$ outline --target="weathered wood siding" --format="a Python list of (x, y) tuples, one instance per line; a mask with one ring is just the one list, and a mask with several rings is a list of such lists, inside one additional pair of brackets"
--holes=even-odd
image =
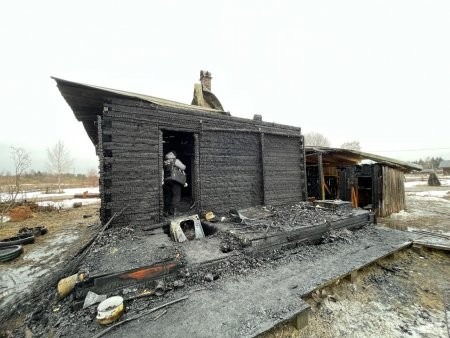
[(381, 199), (379, 202), (379, 208), (376, 216), (385, 217), (390, 215), (390, 214), (398, 212), (406, 209), (405, 196), (404, 178), (404, 174), (402, 171), (385, 166), (382, 166), (382, 176)]

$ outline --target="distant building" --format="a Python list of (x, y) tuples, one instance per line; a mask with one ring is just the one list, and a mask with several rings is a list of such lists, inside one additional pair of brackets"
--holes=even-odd
[(442, 161), (439, 166), (440, 167), (438, 168), (443, 170), (443, 174), (446, 175), (450, 175), (450, 160), (444, 160), (446, 161)]

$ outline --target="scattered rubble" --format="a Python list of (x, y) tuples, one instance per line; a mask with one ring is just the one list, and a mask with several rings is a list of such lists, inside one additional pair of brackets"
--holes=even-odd
[[(216, 288), (217, 280), (227, 280), (236, 276), (249, 276), (259, 271), (263, 271), (298, 261), (320, 260), (321, 256), (330, 254), (339, 248), (346, 247), (362, 238), (377, 238), (379, 233), (369, 226), (356, 231), (344, 229), (333, 230), (323, 235), (319, 245), (308, 245), (293, 243), (264, 248), (256, 251), (248, 249), (244, 242), (224, 231), (211, 232), (207, 238), (195, 241), (199, 244), (217, 243), (216, 250), (226, 256), (226, 259), (220, 259), (212, 264), (183, 265), (172, 277), (163, 279), (163, 284), (158, 287), (158, 281), (150, 289), (143, 286), (130, 286), (122, 288), (120, 295), (125, 299), (125, 311), (120, 322), (125, 322), (164, 302), (170, 302), (180, 295), (188, 295), (200, 290)], [(53, 290), (40, 290), (40, 298), (35, 297), (21, 307), (23, 313), (31, 312), (25, 318), (24, 322), (34, 335), (80, 335), (79, 328), (88, 326), (91, 333), (100, 333), (100, 328), (95, 322), (95, 307), (91, 306), (83, 307), (85, 299), (79, 300), (73, 298), (57, 299)], [(139, 266), (153, 258), (157, 261), (163, 258), (162, 252), (177, 258), (184, 264), (184, 248), (187, 243), (178, 243), (168, 240), (155, 247), (150, 256), (142, 257), (135, 251), (150, 237), (169, 238), (169, 227), (165, 224), (160, 227), (147, 230), (129, 227), (113, 228), (106, 231), (93, 242), (90, 252), (80, 264), (80, 271), (91, 273), (99, 270), (99, 266), (108, 267), (98, 257), (111, 257), (111, 266), (113, 266), (115, 253), (119, 252), (129, 256), (134, 265)], [(268, 208), (262, 210), (264, 217), (259, 218), (257, 214), (241, 213), (238, 222), (214, 222), (214, 227), (219, 228), (226, 225), (235, 230), (242, 230), (243, 235), (252, 231), (258, 231), (264, 233), (277, 233), (287, 229), (324, 223), (352, 217), (352, 211), (336, 209), (332, 210), (306, 203), (300, 203), (289, 206)], [(332, 293), (325, 294), (321, 293), (314, 295), (320, 303), (324, 303), (323, 299), (336, 303), (341, 302), (340, 295)], [(128, 243), (128, 250), (121, 252), (120, 244)], [(114, 296), (120, 293), (108, 293), (103, 296)], [(397, 271), (395, 267), (385, 267)], [(293, 285), (293, 290), (299, 286)], [(23, 325), (19, 330), (24, 330)]]
[[(346, 244), (344, 235), (340, 235), (331, 243), (315, 246), (300, 246), (288, 249), (275, 248), (259, 253), (255, 257), (250, 254), (234, 256), (212, 267), (200, 266), (194, 269), (187, 267), (179, 271), (178, 278), (167, 282), (165, 286), (166, 293), (158, 297), (168, 300), (173, 299), (175, 290), (179, 290), (185, 293), (195, 292), (202, 285), (214, 288), (214, 281), (221, 278), (248, 274), (259, 269), (265, 269), (292, 261), (307, 259), (320, 256), (320, 252), (329, 252), (333, 246)], [(22, 311), (26, 313), (28, 309), (35, 308), (27, 317), (25, 322), (35, 336), (47, 335), (51, 327), (55, 333), (69, 335), (76, 334), (77, 327), (81, 325), (89, 325), (94, 333), (99, 327), (94, 324), (95, 318), (95, 307), (89, 307), (83, 309), (84, 298), (79, 305), (70, 297), (58, 300), (54, 295), (54, 289), (40, 290), (39, 302), (35, 297), (32, 302), (23, 304)], [(100, 237), (93, 247), (93, 251), (100, 252), (100, 245), (103, 252), (110, 250), (119, 238), (127, 240), (138, 236), (135, 230), (128, 228), (118, 228), (106, 232)], [(158, 302), (158, 298), (149, 297), (133, 298), (126, 305), (126, 313), (124, 313), (124, 320)], [(123, 293), (127, 296), (141, 293), (143, 289), (139, 288), (124, 288)], [(355, 238), (371, 234), (370, 226), (355, 232)], [(83, 267), (96, 263), (88, 261), (96, 255), (92, 255), (83, 263)], [(218, 232), (212, 236), (222, 237), (224, 233)], [(235, 245), (237, 249), (243, 249), (230, 241), (230, 245)], [(354, 233), (350, 231), (349, 233), (344, 233), (349, 235)]]

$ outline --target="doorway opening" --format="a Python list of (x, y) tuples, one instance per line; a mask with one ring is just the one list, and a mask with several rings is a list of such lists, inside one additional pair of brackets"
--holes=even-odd
[(188, 211), (195, 204), (195, 191), (194, 187), (195, 183), (195, 149), (194, 134), (192, 133), (168, 130), (162, 130), (163, 138), (163, 156), (171, 151), (175, 151), (179, 160), (186, 166), (185, 170), (187, 187), (183, 187), (181, 191), (181, 199), (177, 209), (179, 212), (184, 213)]
[(366, 176), (361, 176), (359, 177), (358, 178), (358, 207), (364, 208), (367, 207), (371, 207), (372, 203), (372, 177)]

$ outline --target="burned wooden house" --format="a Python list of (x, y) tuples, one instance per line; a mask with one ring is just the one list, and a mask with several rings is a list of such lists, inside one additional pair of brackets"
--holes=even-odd
[[(416, 170), (420, 170), (420, 166), (414, 164), (363, 152), (338, 148), (316, 147), (306, 147), (305, 151), (306, 155), (307, 182), (308, 196), (321, 200), (328, 199), (339, 199), (352, 202), (353, 207), (359, 207), (373, 210), (377, 216), (385, 217), (406, 208), (405, 201), (404, 173)], [(364, 160), (369, 163), (364, 164)]]
[(265, 122), (257, 114), (253, 120), (235, 117), (223, 111), (220, 103), (210, 91), (210, 74), (206, 72), (205, 82), (195, 91), (201, 96), (194, 96), (193, 105), (185, 104), (145, 95), (78, 83), (54, 78), (61, 93), (76, 117), (82, 123), (96, 150), (100, 164), (101, 217), (103, 222), (127, 205), (125, 212), (113, 222), (117, 225), (124, 224), (143, 225), (160, 221), (163, 217), (163, 193), (162, 182), (163, 156), (167, 151), (175, 150), (186, 167), (188, 187), (183, 189), (182, 196), (187, 210), (200, 213), (209, 210), (221, 213), (230, 209), (269, 204), (273, 205), (306, 200), (306, 176), (303, 139), (300, 128)]

